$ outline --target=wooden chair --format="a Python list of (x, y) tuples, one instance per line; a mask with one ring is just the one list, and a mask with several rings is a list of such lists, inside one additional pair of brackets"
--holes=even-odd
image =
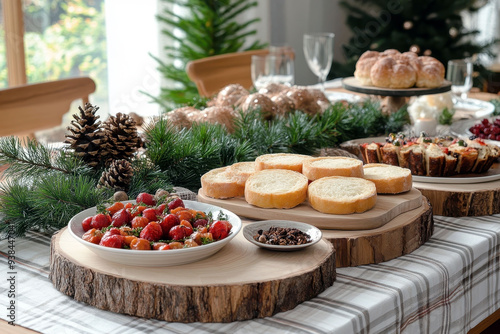
[(248, 89), (252, 87), (252, 82), (250, 69), (251, 67), (251, 57), (254, 55), (264, 55), (270, 52), (266, 49), (256, 50), (232, 53), (225, 54), (208, 57), (188, 62), (186, 69), (189, 78), (196, 84), (200, 96), (208, 97), (212, 96), (225, 86), (229, 84), (237, 83)]
[(45, 129), (53, 128), (62, 124), (62, 117), (69, 110), (71, 102), (77, 99), (82, 99), (83, 105), (89, 101), (89, 95), (97, 89), (94, 81), (87, 77), (81, 77), (41, 83), (29, 84), (6, 88), (0, 91), (0, 136), (8, 136), (12, 135), (19, 136), (29, 136), (34, 139), (34, 132)]

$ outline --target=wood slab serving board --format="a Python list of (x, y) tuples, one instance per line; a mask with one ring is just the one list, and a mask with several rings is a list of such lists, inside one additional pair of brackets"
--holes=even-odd
[(358, 213), (346, 215), (339, 215), (327, 214), (314, 210), (306, 201), (293, 209), (267, 209), (261, 208), (248, 204), (243, 197), (220, 200), (206, 196), (201, 188), (198, 193), (198, 201), (211, 204), (222, 207), (238, 215), (254, 219), (268, 220), (275, 219), (280, 219), (297, 221), (307, 223), (315, 226), (321, 229), (351, 230), (365, 230), (379, 228), (393, 219), (402, 213), (418, 208), (422, 205), (422, 195), (420, 191), (416, 189), (412, 189), (408, 192), (396, 195), (378, 195), (375, 207), (363, 213)]
[(330, 242), (323, 240), (312, 246), (295, 252), (277, 252), (265, 250), (250, 243), (240, 233), (219, 252), (207, 259), (179, 266), (159, 267), (139, 267), (117, 264), (98, 257), (87, 248), (73, 239), (68, 230), (64, 228), (53, 236), (51, 243), (50, 274), (49, 278), (56, 289), (78, 301), (86, 303), (100, 309), (142, 317), (177, 322), (229, 322), (271, 316), (276, 313), (292, 309), (299, 304), (316, 296), (334, 283), (336, 277), (335, 250)]
[(336, 250), (336, 262), (337, 268), (379, 263), (384, 262), (411, 253), (429, 240), (433, 233), (434, 225), (432, 208), (426, 198), (423, 196), (422, 204), (419, 208), (403, 213), (396, 217), (386, 224), (379, 228), (370, 230), (349, 231), (331, 230), (322, 230), (324, 238), (331, 242), (334, 246)]

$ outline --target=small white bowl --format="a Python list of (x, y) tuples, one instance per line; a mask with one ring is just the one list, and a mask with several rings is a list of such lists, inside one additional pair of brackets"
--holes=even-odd
[[(293, 251), (302, 249), (313, 245), (320, 241), (322, 237), (322, 232), (314, 226), (304, 223), (294, 221), (282, 220), (266, 220), (251, 223), (245, 226), (243, 230), (243, 234), (246, 239), (252, 243), (260, 247), (272, 250), (281, 251)], [(298, 245), (274, 245), (262, 243), (254, 240), (253, 236), (260, 230), (267, 231), (272, 227), (295, 228), (309, 235), (311, 240), (309, 243)]]
[(228, 236), (224, 239), (208, 244), (196, 247), (160, 251), (154, 250), (149, 251), (145, 250), (138, 250), (122, 249), (106, 247), (91, 243), (82, 239), (82, 235), (85, 233), (81, 225), (82, 221), (87, 217), (92, 216), (96, 214), (96, 207), (92, 207), (77, 214), (69, 221), (68, 228), (71, 235), (79, 242), (100, 257), (109, 261), (122, 264), (136, 266), (172, 266), (185, 264), (195, 262), (206, 258), (214, 254), (226, 245), (238, 234), (241, 229), (242, 225), (240, 218), (235, 214), (220, 207), (195, 201), (183, 200), (187, 208), (192, 209), (199, 210), (207, 213), (212, 211), (215, 220), (220, 211), (228, 217), (228, 221), (232, 224), (232, 229)]

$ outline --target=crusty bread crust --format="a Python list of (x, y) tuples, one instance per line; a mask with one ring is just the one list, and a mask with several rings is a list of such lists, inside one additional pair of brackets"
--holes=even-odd
[(243, 196), (244, 194), (244, 185), (238, 184), (237, 180), (234, 176), (227, 172), (229, 167), (222, 167), (220, 168), (213, 169), (201, 176), (201, 181), (203, 193), (207, 196), (220, 199)]
[(256, 171), (268, 169), (285, 169), (295, 171), (301, 173), (303, 160), (311, 156), (297, 154), (285, 153), (274, 153), (272, 154), (267, 154), (257, 157), (255, 161), (256, 165), (255, 167)]
[(256, 172), (247, 179), (244, 192), (246, 201), (250, 204), (263, 208), (278, 208), (287, 209), (292, 208), (305, 201), (307, 194), (308, 181), (307, 177), (300, 173), (294, 171), (282, 169), (267, 169)]
[(371, 181), (375, 184), (378, 194), (397, 194), (409, 191), (412, 187), (412, 177), (410, 169), (384, 164), (366, 164), (364, 167), (364, 178)]
[(302, 172), (308, 179), (313, 181), (323, 177), (334, 176), (359, 177), (363, 177), (363, 164), (361, 160), (347, 157), (319, 157), (315, 158), (304, 159)]
[(371, 181), (359, 178), (336, 176), (322, 178), (312, 182), (309, 186), (308, 191), (308, 197), (309, 203), (314, 209), (323, 213), (334, 214), (347, 214), (364, 212), (374, 207), (376, 203), (377, 194), (375, 184)]

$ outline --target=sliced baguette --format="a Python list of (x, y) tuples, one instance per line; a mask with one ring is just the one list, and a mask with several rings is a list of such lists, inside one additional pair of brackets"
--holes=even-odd
[(201, 181), (203, 193), (207, 196), (220, 199), (244, 196), (244, 185), (238, 184), (237, 180), (232, 174), (228, 173), (228, 167), (223, 167), (219, 168), (213, 169), (201, 176)]
[(376, 163), (381, 162), (381, 155), (380, 148), (381, 144), (373, 142), (371, 143), (365, 143), (361, 145), (360, 146), (361, 153), (364, 161), (366, 163)]
[(302, 172), (308, 179), (313, 181), (323, 177), (334, 176), (359, 177), (363, 177), (363, 164), (361, 160), (347, 157), (319, 157), (315, 158), (304, 159), (303, 168)]
[(426, 176), (437, 177), (442, 176), (446, 160), (445, 159), (445, 154), (441, 148), (437, 144), (431, 143), (425, 147), (425, 152), (424, 157), (425, 155)]
[(232, 174), (235, 178), (238, 184), (244, 186), (246, 181), (251, 174), (255, 173), (255, 163), (256, 162), (252, 161), (250, 162), (241, 162), (235, 163), (229, 166), (228, 171), (228, 173)]
[(387, 143), (380, 148), (380, 149), (382, 161), (383, 163), (395, 166), (399, 166), (399, 159), (398, 157), (401, 146), (397, 146), (391, 143)]
[(254, 173), (247, 179), (244, 192), (246, 201), (250, 204), (263, 208), (274, 208), (287, 209), (292, 208), (304, 202), (307, 196), (308, 178), (301, 173), (284, 169), (265, 169)]
[(412, 187), (412, 177), (410, 169), (384, 164), (367, 164), (363, 166), (364, 170), (364, 178), (374, 183), (378, 194), (397, 194), (409, 191)]
[(255, 167), (256, 171), (268, 169), (285, 169), (295, 171), (301, 173), (302, 171), (302, 164), (304, 159), (310, 158), (310, 156), (297, 154), (285, 153), (275, 153), (271, 154), (267, 154), (257, 157), (255, 161), (256, 165)]
[(478, 153), (476, 149), (464, 146), (457, 143), (453, 143), (455, 144), (450, 145), (448, 149), (457, 160), (456, 173), (462, 174), (469, 173), (475, 165), (477, 159)]
[(373, 182), (360, 178), (336, 176), (322, 178), (314, 181), (309, 185), (308, 192), (308, 199), (310, 204), (314, 209), (323, 213), (334, 214), (347, 214), (364, 212), (374, 207), (377, 196), (376, 186)]

